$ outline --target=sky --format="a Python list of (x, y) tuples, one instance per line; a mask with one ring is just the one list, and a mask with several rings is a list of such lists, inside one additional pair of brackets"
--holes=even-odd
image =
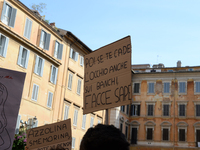
[(200, 61), (199, 57), (200, 53), (200, 0), (55, 0), (19, 0), (30, 9), (32, 4), (46, 3), (46, 7), (40, 15), (45, 15), (45, 19), (55, 23), (56, 27), (70, 31), (91, 49), (95, 50), (103, 46), (111, 43), (129, 35), (131, 36), (132, 54), (132, 64), (150, 64), (150, 65), (162, 63), (167, 67), (176, 67), (178, 59), (182, 62), (182, 66), (200, 66)]

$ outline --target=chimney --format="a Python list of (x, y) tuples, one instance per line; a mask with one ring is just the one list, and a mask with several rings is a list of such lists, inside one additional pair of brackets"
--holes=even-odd
[(177, 67), (181, 67), (181, 62), (180, 59), (177, 63)]
[(54, 29), (55, 25), (55, 22), (51, 23), (50, 24)]

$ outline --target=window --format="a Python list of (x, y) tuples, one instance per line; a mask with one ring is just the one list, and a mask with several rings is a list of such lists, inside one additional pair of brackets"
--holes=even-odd
[(131, 107), (131, 116), (140, 116), (140, 104), (132, 104)]
[(64, 120), (68, 119), (69, 110), (69, 106), (67, 105), (65, 105)]
[(91, 117), (90, 123), (90, 127), (93, 127), (94, 119), (94, 117)]
[(125, 105), (121, 106), (121, 111), (124, 112), (125, 112), (125, 106), (123, 106)]
[(101, 124), (101, 120), (98, 120), (98, 124)]
[(140, 83), (134, 83), (134, 93), (140, 93), (140, 89), (139, 91), (140, 87)]
[(82, 129), (85, 129), (86, 121), (86, 115), (83, 115), (82, 124)]
[(57, 41), (55, 41), (55, 46), (54, 53), (54, 57), (58, 58), (56, 59), (62, 60), (63, 44), (61, 44)]
[(32, 21), (30, 19), (26, 18), (26, 20), (24, 32), (24, 37), (25, 37), (30, 40), (31, 31), (32, 27)]
[(73, 75), (72, 73), (69, 73), (68, 84), (68, 88), (70, 91), (72, 87), (72, 83)]
[(71, 47), (70, 54), (70, 58), (71, 58), (76, 61), (78, 60), (78, 55), (79, 53), (74, 51)]
[(200, 82), (195, 82), (195, 88), (194, 86), (195, 92), (196, 93), (200, 93)]
[(80, 95), (81, 91), (81, 84), (82, 80), (80, 79), (78, 79), (77, 90), (77, 94)]
[(154, 83), (148, 83), (148, 93), (154, 93)]
[(164, 82), (163, 87), (163, 93), (170, 93), (170, 83), (168, 82)]
[(32, 100), (37, 101), (38, 96), (39, 86), (35, 84), (33, 86), (32, 96)]
[(56, 67), (52, 65), (51, 68), (51, 73), (50, 82), (54, 84), (56, 84), (57, 77), (58, 69), (57, 67), (56, 69)]
[(76, 138), (72, 137), (72, 148), (75, 148), (75, 142)]
[(16, 15), (17, 11), (18, 10), (14, 8), (5, 1), (4, 1), (2, 13), (1, 17), (1, 21), (5, 24), (11, 27), (14, 27), (15, 23)]
[(128, 125), (126, 125), (125, 130), (125, 136), (127, 140), (128, 138)]
[(129, 115), (129, 105), (127, 105), (126, 110), (126, 114)]
[(169, 104), (163, 104), (163, 116), (169, 116)]
[(196, 116), (199, 117), (200, 115), (200, 104), (196, 104)]
[(21, 115), (18, 115), (17, 122), (16, 123), (15, 134), (18, 134), (19, 133), (20, 125)]
[(162, 131), (163, 135), (162, 133), (162, 137), (163, 141), (168, 141), (169, 139), (169, 129), (167, 128), (163, 128)]
[(49, 50), (49, 46), (50, 42), (51, 34), (46, 33), (44, 30), (41, 30), (40, 43), (39, 45), (42, 49)]
[(180, 104), (179, 107), (179, 116), (185, 116), (185, 105), (184, 104)]
[(28, 50), (22, 46), (20, 46), (20, 48), (18, 58), (18, 65), (20, 65), (22, 67), (27, 68), (28, 64), (29, 57), (30, 51)]
[(179, 129), (179, 141), (185, 141), (185, 129)]
[(78, 113), (78, 110), (76, 108), (74, 111), (74, 116), (73, 125), (76, 126), (77, 126)]
[(53, 94), (54, 93), (50, 92), (48, 94), (47, 107), (51, 108), (52, 106)]
[(40, 57), (37, 55), (36, 56), (35, 64), (34, 73), (40, 76), (44, 75), (43, 74), (43, 72), (44, 64), (45, 60)]
[(6, 57), (8, 44), (9, 40), (9, 38), (5, 36), (0, 33), (0, 56), (5, 57)]
[(82, 56), (80, 56), (80, 66), (82, 66), (83, 68), (84, 62), (84, 57)]
[(123, 132), (123, 122), (120, 122), (120, 131)]
[(154, 108), (154, 105), (152, 104), (148, 104), (147, 107), (148, 105), (148, 109), (147, 116), (153, 116), (154, 109), (153, 111)]
[(147, 140), (153, 140), (153, 128), (147, 128)]
[(179, 82), (179, 93), (186, 93), (186, 82)]

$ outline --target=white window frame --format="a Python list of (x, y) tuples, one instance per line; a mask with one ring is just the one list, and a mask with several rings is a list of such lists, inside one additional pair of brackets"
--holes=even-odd
[[(7, 54), (7, 50), (8, 46), (9, 38), (4, 35), (0, 33), (0, 42), (2, 45), (0, 45), (0, 56), (1, 56), (5, 58)], [(2, 40), (1, 39), (4, 39), (4, 41)]]
[(63, 46), (63, 44), (62, 44), (56, 40), (55, 39), (55, 44), (54, 53), (54, 57), (60, 60), (62, 60)]
[(132, 117), (133, 116), (139, 116), (141, 115), (138, 115), (138, 105), (140, 105), (140, 112), (141, 110), (141, 102), (134, 102), (133, 104), (132, 102), (131, 109), (130, 111), (133, 111), (132, 109), (132, 105), (135, 105), (134, 115), (131, 113), (133, 112), (130, 113)]
[(82, 129), (85, 129), (86, 123), (86, 121), (87, 115), (85, 115), (87, 114), (83, 115), (82, 122)]
[(50, 82), (54, 84), (56, 84), (58, 71), (58, 68), (53, 65), (51, 67), (51, 71)]
[(26, 18), (26, 21), (24, 31), (24, 37), (25, 37), (30, 40), (31, 33), (32, 27), (32, 21), (28, 18)]
[(78, 114), (78, 108), (77, 110), (75, 107), (74, 112), (73, 125), (76, 126), (77, 126)]
[(84, 57), (80, 55), (80, 66), (82, 66), (83, 68), (84, 62)]
[(31, 98), (32, 100), (37, 102), (39, 91), (39, 85), (35, 84), (33, 84), (32, 94)]
[[(18, 58), (18, 62), (17, 62), (19, 66), (20, 66), (27, 69), (29, 58), (30, 51), (24, 47), (22, 46), (20, 46)], [(26, 50), (26, 55), (23, 56), (23, 55)]]
[[(147, 94), (150, 95), (154, 95), (155, 93), (155, 82), (147, 82), (147, 86), (148, 84), (147, 89)], [(149, 84), (153, 84), (153, 86), (154, 84), (153, 89), (154, 87), (153, 92), (150, 92), (150, 89), (148, 88), (150, 88)]]
[(49, 91), (48, 93), (47, 106), (47, 107), (51, 108), (52, 107), (53, 97), (53, 93)]
[[(16, 17), (17, 9), (13, 8), (8, 2), (4, 1), (1, 15), (1, 21), (5, 24), (13, 28), (14, 28)], [(10, 8), (10, 12), (8, 12), (7, 8), (9, 7)]]
[[(187, 81), (178, 81), (178, 94), (181, 95), (186, 95), (187, 93)], [(185, 91), (184, 92), (180, 92), (180, 83), (185, 83)]]
[(49, 34), (45, 31), (42, 29), (41, 31), (40, 40), (39, 47), (40, 47), (45, 50), (49, 50), (51, 35), (52, 34)]
[(36, 54), (35, 64), (34, 73), (42, 77), (43, 76), (43, 72), (44, 68), (45, 59), (42, 58), (37, 55)]
[[(149, 141), (153, 141), (154, 139), (154, 127), (156, 124), (152, 121), (148, 121), (144, 124), (146, 128), (146, 140)], [(153, 136), (152, 134), (152, 140), (147, 140), (147, 130), (148, 128), (152, 128), (152, 132)]]
[[(187, 130), (188, 124), (186, 122), (182, 121), (177, 123), (178, 131), (178, 141), (181, 142), (187, 142)], [(185, 141), (180, 141), (179, 134), (179, 130), (181, 129), (185, 129)]]
[(77, 52), (72, 48), (70, 50), (70, 58), (71, 58), (75, 61), (79, 60), (78, 59), (78, 57), (79, 53)]
[(68, 89), (71, 90), (72, 90), (72, 86), (73, 78), (73, 73), (69, 73), (68, 82)]
[[(172, 124), (168, 121), (164, 121), (160, 124), (161, 128), (161, 133), (162, 141), (166, 142), (169, 141), (170, 141), (170, 131)], [(163, 140), (163, 129), (168, 129), (168, 140)]]
[(80, 95), (81, 93), (81, 88), (82, 80), (80, 79), (78, 79), (77, 86), (77, 94)]

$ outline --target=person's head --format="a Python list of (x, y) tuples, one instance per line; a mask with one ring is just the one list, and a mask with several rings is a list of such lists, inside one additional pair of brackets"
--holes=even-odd
[(112, 125), (107, 125), (99, 124), (93, 128), (89, 128), (87, 132), (85, 134), (81, 142), (80, 149), (81, 150), (129, 150), (129, 144), (126, 139), (123, 133), (118, 129)]

